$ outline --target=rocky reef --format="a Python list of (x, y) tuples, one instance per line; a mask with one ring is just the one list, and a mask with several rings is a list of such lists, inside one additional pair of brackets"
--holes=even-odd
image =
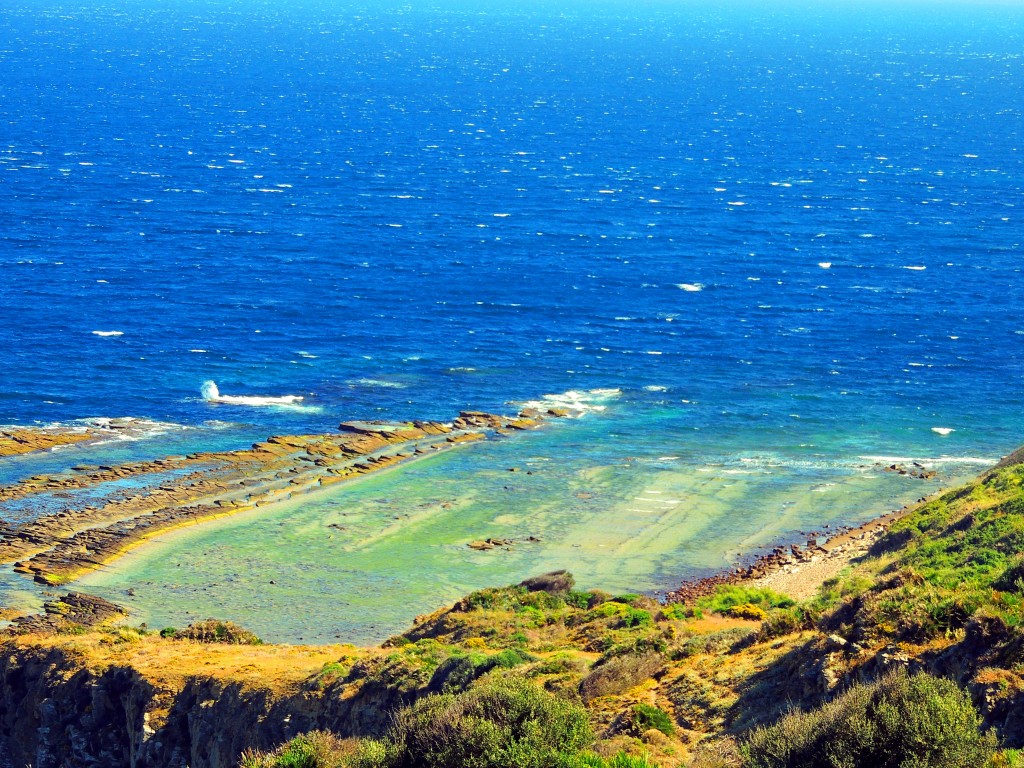
[(136, 493), (109, 500), (101, 506), (71, 507), (19, 525), (0, 524), (0, 563), (14, 563), (14, 570), (49, 586), (65, 583), (109, 562), (158, 533), (254, 509), (273, 502), (386, 469), (411, 460), (487, 438), (487, 434), (506, 434), (538, 426), (544, 418), (560, 415), (553, 412), (522, 414), (510, 417), (465, 410), (450, 424), (438, 422), (345, 422), (332, 434), (273, 436), (244, 450), (200, 453), (111, 466), (78, 465), (69, 474), (37, 475), (0, 489), (0, 501), (23, 499), (42, 493), (65, 493), (91, 488), (107, 482), (150, 475), (159, 475), (159, 482)]
[(0, 428), (0, 457), (21, 455), (52, 450), (71, 445), (109, 440), (141, 437), (156, 430), (161, 431), (169, 426), (144, 419), (129, 418), (103, 419), (84, 420), (68, 425), (57, 425), (41, 427), (10, 427)]

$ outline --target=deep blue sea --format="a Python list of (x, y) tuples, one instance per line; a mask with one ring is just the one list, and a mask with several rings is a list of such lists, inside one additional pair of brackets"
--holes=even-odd
[[(243, 445), (272, 433), (324, 431), (349, 418), (450, 418), (465, 407), (509, 412), (518, 403), (564, 393), (596, 408), (575, 421), (380, 479), (336, 503), (383, 513), (454, 498), (458, 523), (439, 511), (429, 537), (402, 532), (386, 553), (350, 543), (346, 575), (295, 576), (345, 606), (384, 592), (397, 596), (391, 623), (337, 618), (338, 633), (374, 639), (467, 590), (564, 564), (592, 585), (656, 590), (819, 524), (859, 521), (936, 489), (874, 470), (891, 456), (925, 461), (948, 481), (968, 476), (1024, 441), (1024, 7), (973, 3), (509, 2), (381, 3), (7, 0), (0, 19), (0, 424), (51, 424), (96, 417), (141, 416), (166, 425), (151, 439), (0, 464), (0, 482), (100, 455), (120, 458)], [(164, 552), (104, 576), (111, 595), (144, 571), (153, 578), (132, 604), (141, 615), (180, 622), (181, 605), (239, 615), (277, 639), (329, 636), (280, 619), (281, 607), (251, 608), (251, 586), (209, 588), (211, 560), (230, 574), (288, 567), (261, 559), (265, 525), (254, 519), (169, 541)], [(465, 553), (464, 539), (525, 525), (543, 519), (549, 548), (496, 561)], [(216, 405), (198, 396), (205, 379), (232, 395), (304, 395), (299, 409)], [(196, 553), (195, 584), (168, 601), (170, 577), (152, 570), (190, 548)], [(508, 490), (505, 463), (552, 467), (536, 487)], [(379, 577), (397, 558), (417, 561), (416, 588), (399, 572)], [(647, 494), (667, 494), (654, 523), (639, 512)], [(262, 544), (234, 560), (230, 543), (255, 538)], [(309, 537), (322, 535), (323, 503), (317, 502)], [(8, 591), (31, 591), (12, 574)]]

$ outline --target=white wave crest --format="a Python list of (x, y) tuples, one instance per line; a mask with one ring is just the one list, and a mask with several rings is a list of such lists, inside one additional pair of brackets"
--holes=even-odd
[(381, 388), (402, 389), (406, 388), (406, 385), (398, 382), (369, 378), (361, 378), (347, 381), (349, 385)]
[(124, 335), (122, 331), (113, 330), (111, 331), (93, 330), (91, 333), (100, 337), (115, 337)]
[(129, 417), (95, 417), (76, 420), (67, 425), (72, 431), (85, 431), (98, 430), (106, 437), (95, 445), (103, 445), (108, 443), (141, 440), (166, 434), (170, 432), (186, 430), (191, 428), (184, 425), (171, 422), (163, 422), (149, 419)]
[(209, 380), (204, 382), (200, 390), (201, 396), (206, 402), (251, 406), (294, 406), (304, 400), (304, 396), (296, 395), (270, 396), (241, 395), (222, 395), (214, 381)]
[(999, 458), (966, 456), (956, 457), (947, 456), (931, 457), (917, 457), (874, 455), (860, 455), (859, 459), (885, 464), (909, 464), (915, 462), (926, 467), (937, 465), (956, 464), (984, 466), (988, 467), (993, 466), (998, 462)]
[(572, 390), (559, 394), (548, 394), (539, 399), (513, 404), (525, 409), (531, 409), (543, 411), (554, 409), (564, 410), (571, 418), (577, 418), (591, 412), (600, 412), (606, 410), (606, 402), (621, 395), (621, 390), (616, 388), (601, 388), (588, 390)]

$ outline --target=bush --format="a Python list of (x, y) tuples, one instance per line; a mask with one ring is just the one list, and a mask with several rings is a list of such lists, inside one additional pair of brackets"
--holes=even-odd
[(255, 634), (229, 621), (221, 621), (213, 619), (207, 619), (189, 625), (184, 629), (176, 631), (173, 636), (176, 639), (188, 639), (204, 643), (218, 643), (248, 645), (260, 645), (264, 642)]
[(993, 583), (993, 588), (997, 590), (1021, 593), (1024, 592), (1024, 558), (1017, 556), (1011, 563)]
[(644, 610), (630, 607), (621, 613), (620, 626), (624, 628), (645, 627), (650, 627), (653, 623), (653, 618), (649, 612)]
[(768, 614), (764, 609), (757, 605), (750, 603), (746, 603), (739, 605), (734, 605), (728, 609), (727, 614), (732, 617), (750, 620), (761, 621), (767, 618)]
[(704, 654), (707, 655), (727, 653), (738, 647), (748, 644), (753, 633), (751, 629), (744, 627), (738, 627), (707, 634), (696, 635), (685, 640), (678, 646), (669, 650), (669, 657), (673, 660), (678, 660)]
[(994, 754), (988, 768), (1024, 768), (1024, 752), (1013, 749), (1007, 749)]
[(703, 618), (703, 614), (701, 610), (696, 608), (692, 608), (682, 603), (669, 603), (661, 608), (659, 619), (672, 620), (683, 620), (689, 618), (694, 618), (698, 619)]
[(340, 662), (327, 662), (316, 675), (308, 681), (308, 687), (317, 690), (322, 690), (326, 688), (347, 676), (350, 671), (350, 667)]
[(611, 602), (614, 602), (628, 604), (632, 604), (643, 599), (643, 596), (633, 593), (626, 593), (611, 598)]
[(593, 593), (589, 592), (574, 591), (570, 591), (563, 596), (565, 603), (569, 606), (581, 609), (586, 609), (592, 606)]
[(789, 597), (766, 588), (757, 588), (739, 585), (724, 584), (718, 586), (713, 594), (707, 597), (701, 598), (697, 601), (697, 606), (706, 611), (721, 613), (726, 613), (732, 608), (749, 604), (766, 611), (773, 608), (788, 608), (795, 605), (795, 601)]
[(657, 707), (642, 703), (636, 705), (633, 710), (633, 719), (636, 726), (641, 732), (652, 729), (656, 729), (668, 736), (674, 736), (675, 730), (671, 717), (665, 712)]
[(594, 668), (580, 683), (580, 694), (585, 703), (599, 697), (619, 694), (635, 686), (653, 676), (664, 665), (664, 658), (660, 653), (649, 652), (641, 655), (627, 655), (617, 656)]
[(745, 768), (857, 768), (861, 766), (881, 768), (973, 768), (984, 765), (994, 746), (992, 738), (979, 732), (980, 718), (966, 693), (950, 681), (922, 673), (912, 676), (900, 672), (868, 685), (857, 685), (831, 702), (809, 712), (792, 712), (773, 725), (755, 730), (741, 747)]
[(585, 710), (577, 705), (550, 695), (524, 679), (510, 677), (491, 679), (459, 695), (447, 694), (428, 696), (398, 714), (384, 741), (364, 743), (354, 763), (355, 768), (541, 768), (559, 768), (593, 741), (593, 736)]
[(555, 674), (561, 674), (577, 672), (584, 668), (588, 664), (584, 660), (576, 658), (566, 652), (561, 652), (553, 655), (543, 660), (533, 667), (529, 673), (531, 676)]
[(571, 592), (576, 583), (572, 574), (564, 570), (560, 570), (547, 573), (524, 580), (519, 586), (523, 587), (530, 591), (543, 591), (555, 595), (563, 596)]
[(353, 752), (353, 745), (326, 731), (314, 731), (298, 736), (270, 753), (248, 750), (240, 757), (239, 768), (341, 768), (347, 756)]
[(658, 768), (658, 764), (652, 761), (648, 754), (644, 753), (638, 756), (628, 754), (621, 751), (612, 757), (607, 759), (593, 753), (562, 754), (559, 768)]
[(757, 640), (760, 642), (815, 627), (815, 617), (813, 612), (799, 606), (794, 608), (773, 610), (769, 613), (757, 632)]
[(610, 758), (605, 759), (593, 754), (586, 754), (578, 756), (565, 762), (565, 768), (658, 768), (658, 764), (654, 762), (646, 753), (638, 756), (628, 754), (624, 752), (620, 752)]

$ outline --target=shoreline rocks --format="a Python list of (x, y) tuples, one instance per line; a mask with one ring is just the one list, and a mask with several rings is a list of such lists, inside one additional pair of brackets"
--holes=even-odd
[(45, 603), (43, 613), (20, 617), (13, 620), (8, 628), (0, 633), (12, 635), (67, 632), (85, 628), (91, 628), (110, 623), (128, 615), (124, 609), (104, 599), (84, 593), (72, 592), (60, 598)]
[(16, 456), (51, 450), (80, 443), (111, 439), (130, 439), (143, 437), (156, 431), (162, 431), (175, 426), (138, 418), (124, 417), (84, 420), (71, 424), (39, 427), (31, 426), (9, 426), (0, 428), (0, 457)]
[(306, 435), (274, 435), (243, 450), (201, 453), (114, 466), (79, 465), (77, 472), (39, 475), (0, 489), (0, 502), (45, 493), (67, 493), (134, 476), (192, 469), (187, 472), (158, 481), (136, 493), (78, 509), (69, 508), (21, 525), (0, 525), (0, 563), (13, 563), (15, 572), (31, 576), (37, 582), (49, 585), (64, 584), (107, 564), (160, 533), (257, 508), (307, 492), (372, 473), (461, 445), (486, 439), (490, 435), (538, 427), (543, 418), (509, 417), (475, 411), (464, 411), (450, 424), (421, 421), (406, 422), (356, 421), (342, 423), (337, 433)]
[(720, 585), (734, 584), (755, 585), (777, 589), (782, 576), (791, 575), (798, 577), (801, 571), (810, 567), (820, 572), (803, 580), (809, 583), (802, 586), (816, 586), (822, 579), (816, 578), (834, 569), (822, 568), (823, 563), (833, 562), (840, 568), (854, 558), (864, 554), (892, 523), (928, 501), (926, 496), (915, 504), (890, 512), (856, 527), (845, 527), (838, 529), (823, 543), (819, 543), (817, 536), (809, 536), (805, 547), (798, 544), (775, 547), (771, 552), (755, 557), (744, 564), (704, 577), (682, 582), (677, 588), (666, 593), (664, 603), (692, 603), (701, 598), (713, 594)]
[(62, 446), (97, 439), (98, 435), (93, 432), (84, 430), (80, 431), (62, 428), (19, 428), (0, 430), (0, 456), (13, 456), (48, 450), (58, 446)]

